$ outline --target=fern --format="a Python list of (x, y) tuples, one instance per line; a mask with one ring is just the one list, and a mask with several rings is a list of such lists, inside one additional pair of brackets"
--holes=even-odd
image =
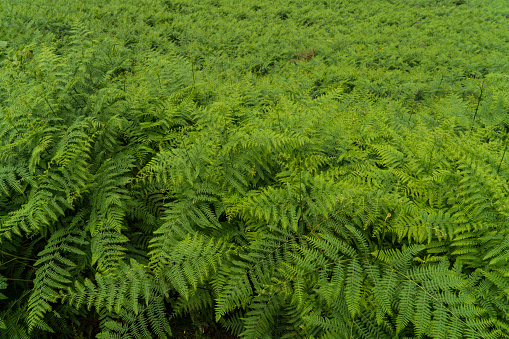
[[(500, 338), (509, 336), (507, 248), (508, 167), (507, 162), (507, 78), (502, 75), (504, 67), (499, 1), (488, 9), (467, 4), (420, 7), (382, 2), (342, 4), (340, 13), (330, 3), (314, 2), (312, 10), (295, 2), (282, 11), (262, 2), (255, 6), (221, 3), (204, 6), (187, 0), (174, 3), (139, 2), (108, 2), (99, 7), (84, 3), (76, 7), (56, 1), (49, 7), (34, 3), (13, 3), (0, 9), (5, 40), (0, 46), (0, 337), (51, 338), (56, 332), (65, 337), (134, 338), (165, 338), (178, 333), (183, 322), (203, 333), (207, 327), (246, 338)], [(456, 15), (444, 24), (443, 16), (455, 9)], [(473, 14), (482, 24), (463, 19)], [(415, 23), (404, 18), (426, 16)], [(354, 34), (345, 34), (345, 23)]]
[(36, 277), (34, 281), (34, 287), (28, 301), (28, 331), (31, 332), (36, 327), (42, 330), (53, 332), (55, 331), (44, 321), (45, 314), (53, 309), (50, 303), (55, 303), (60, 297), (59, 290), (65, 289), (71, 282), (72, 275), (71, 271), (76, 265), (74, 262), (68, 259), (70, 253), (73, 256), (86, 254), (79, 248), (88, 243), (84, 238), (83, 232), (75, 228), (77, 222), (83, 217), (79, 215), (71, 221), (70, 227), (61, 229), (53, 233), (42, 251), (37, 254), (41, 257), (34, 265), (38, 267), (36, 273)]

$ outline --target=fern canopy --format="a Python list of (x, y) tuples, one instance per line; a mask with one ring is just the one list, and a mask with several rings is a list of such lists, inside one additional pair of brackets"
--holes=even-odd
[[(509, 242), (508, 83), (502, 27), (503, 1), (494, 1), (489, 10), (478, 1), (437, 2), (440, 6), (426, 6), (419, 1), (374, 1), (369, 4), (300, 1), (275, 8), (268, 1), (245, 2), (212, 1), (206, 5), (193, 1), (111, 1), (106, 4), (55, 2), (50, 5), (38, 0), (29, 3), (8, 0), (0, 9), (0, 69), (0, 338), (96, 337), (101, 338), (165, 338), (182, 333), (182, 322), (191, 322), (197, 337), (222, 331), (244, 338), (509, 338)], [(468, 37), (473, 25), (483, 36)], [(466, 18), (481, 17), (483, 22), (463, 23)]]

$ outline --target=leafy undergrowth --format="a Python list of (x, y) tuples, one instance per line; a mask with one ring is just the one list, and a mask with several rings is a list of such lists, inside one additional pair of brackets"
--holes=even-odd
[(217, 328), (205, 326), (201, 328), (194, 325), (191, 318), (181, 318), (175, 323), (170, 323), (172, 330), (172, 337), (179, 339), (193, 339), (197, 338), (202, 339), (230, 339), (237, 338), (239, 337), (230, 333), (225, 329), (221, 328)]
[(0, 7), (0, 317), (0, 338), (188, 338), (508, 338), (509, 253), (509, 160), (509, 95), (508, 30), (509, 14), (505, 1), (370, 1), (296, 1), (282, 4), (272, 1), (232, 1), (153, 0), (72, 2), (3, 0)]

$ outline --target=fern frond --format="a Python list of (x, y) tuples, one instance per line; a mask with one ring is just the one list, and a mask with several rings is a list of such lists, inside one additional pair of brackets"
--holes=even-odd
[(242, 320), (244, 324), (244, 330), (240, 335), (241, 337), (248, 338), (260, 338), (269, 335), (271, 327), (279, 310), (281, 303), (280, 297), (273, 292), (267, 291), (259, 291), (258, 295), (254, 297), (247, 312)]
[(45, 323), (44, 318), (46, 313), (53, 310), (50, 303), (55, 303), (60, 297), (58, 291), (66, 288), (71, 281), (72, 275), (70, 271), (76, 264), (62, 255), (67, 252), (71, 254), (86, 255), (79, 247), (88, 243), (83, 238), (82, 231), (74, 229), (64, 228), (53, 233), (44, 250), (39, 253), (40, 258), (34, 265), (38, 266), (34, 283), (34, 287), (28, 302), (28, 329), (31, 333), (36, 327), (46, 331), (55, 332)]
[(363, 275), (362, 267), (358, 260), (353, 259), (347, 266), (345, 291), (346, 295), (346, 302), (349, 311), (353, 319), (359, 311), (360, 307), (361, 291)]

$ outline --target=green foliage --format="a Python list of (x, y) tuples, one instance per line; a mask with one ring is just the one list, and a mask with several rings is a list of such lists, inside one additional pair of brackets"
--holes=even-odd
[(280, 7), (272, 2), (118, 1), (81, 3), (8, 0), (0, 6), (0, 296), (0, 338), (163, 338), (180, 335), (173, 326), (175, 321), (189, 321), (201, 335), (210, 330), (247, 338), (502, 338), (509, 337), (508, 299), (509, 217), (508, 115), (507, 10), (502, 0), (487, 5), (480, 1), (375, 1), (371, 2), (295, 1)]

